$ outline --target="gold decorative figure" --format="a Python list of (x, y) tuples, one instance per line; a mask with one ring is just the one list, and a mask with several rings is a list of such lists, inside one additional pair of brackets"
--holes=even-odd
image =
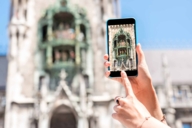
[(63, 62), (67, 61), (68, 58), (67, 53), (68, 52), (64, 51), (62, 53), (62, 60)]
[(55, 55), (54, 53), (55, 57), (54, 55), (55, 59), (55, 63), (59, 62), (61, 58), (61, 55), (59, 51), (57, 50), (55, 50)]

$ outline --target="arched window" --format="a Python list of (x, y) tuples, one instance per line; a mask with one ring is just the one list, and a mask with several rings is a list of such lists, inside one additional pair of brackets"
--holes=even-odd
[(126, 43), (126, 38), (124, 34), (122, 34), (118, 36), (118, 40), (119, 46), (123, 47), (127, 46), (126, 45), (125, 41)]
[(42, 42), (48, 41), (47, 40), (47, 32), (48, 28), (47, 30), (48, 25), (44, 25), (42, 28)]
[(114, 40), (114, 48), (118, 47), (117, 46), (117, 42), (118, 41)]
[(63, 62), (70, 62), (68, 61), (72, 62), (75, 62), (75, 48), (73, 46), (67, 45), (63, 45), (65, 46), (59, 45), (61, 46), (57, 46), (53, 47), (52, 55), (53, 57), (53, 63), (55, 64)]
[(80, 24), (80, 32), (78, 36), (79, 40), (81, 41), (85, 41), (86, 39), (86, 29), (84, 24)]
[(64, 39), (75, 39), (75, 30), (74, 21), (74, 17), (71, 13), (65, 12), (58, 12), (60, 13), (56, 13), (53, 17), (53, 26), (54, 36), (55, 38)]
[(52, 117), (51, 118), (50, 124), (50, 128), (77, 128), (77, 122), (75, 116), (69, 107), (64, 105), (60, 105), (62, 106), (57, 107), (53, 113)]
[(129, 38), (127, 40), (128, 46), (130, 46), (131, 42)]

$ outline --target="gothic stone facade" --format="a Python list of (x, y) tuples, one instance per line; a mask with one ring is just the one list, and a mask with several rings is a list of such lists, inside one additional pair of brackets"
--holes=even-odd
[(60, 0), (11, 0), (11, 16), (9, 26), (10, 45), (8, 57), (9, 61), (6, 100), (6, 107), (5, 128), (64, 128), (121, 128), (122, 126), (111, 118), (113, 99), (115, 96), (120, 94), (121, 88), (118, 84), (111, 81), (104, 77), (103, 55), (105, 54), (105, 23), (107, 19), (117, 17), (119, 6), (119, 0)]

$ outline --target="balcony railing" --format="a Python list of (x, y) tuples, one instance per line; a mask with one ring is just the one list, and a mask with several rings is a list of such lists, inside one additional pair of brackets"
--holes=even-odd
[(165, 92), (164, 93), (163, 89), (158, 88), (157, 90), (158, 94), (158, 97), (162, 108), (164, 108), (168, 107), (168, 104), (169, 102), (170, 104), (169, 108), (170, 107), (177, 108), (192, 108), (192, 94), (189, 89), (186, 93), (185, 91), (185, 93), (180, 90), (172, 91), (174, 92), (172, 97), (171, 98), (167, 98)]
[(188, 97), (182, 96), (176, 96), (178, 97), (174, 96), (172, 97), (171, 102), (171, 106), (175, 108), (182, 108), (180, 107), (185, 108), (192, 107), (192, 95), (190, 96), (186, 96)]

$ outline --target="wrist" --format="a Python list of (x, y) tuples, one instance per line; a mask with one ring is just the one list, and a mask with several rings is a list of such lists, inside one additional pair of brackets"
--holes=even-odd
[(163, 116), (161, 120), (160, 121), (165, 124), (167, 124), (165, 114), (163, 114)]
[(158, 120), (152, 117), (151, 116), (148, 120), (144, 120), (146, 121), (138, 128), (170, 128), (170, 127), (164, 124)]
[(159, 104), (159, 102), (154, 88), (153, 87), (151, 93), (152, 91), (151, 96), (152, 97), (154, 97), (153, 101), (154, 103), (151, 107), (151, 109), (147, 111), (150, 111), (150, 114), (155, 118), (165, 124), (167, 124), (165, 116), (163, 113)]

